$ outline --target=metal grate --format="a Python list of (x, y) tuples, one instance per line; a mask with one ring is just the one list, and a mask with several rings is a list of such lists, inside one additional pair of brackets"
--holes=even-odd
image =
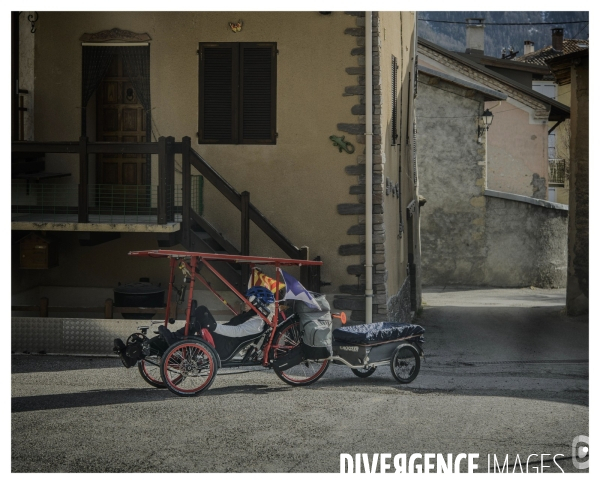
[(11, 351), (16, 352), (62, 354), (85, 354), (112, 355), (113, 338), (120, 338), (124, 340), (141, 325), (147, 325), (151, 322), (147, 320), (92, 319), (82, 318), (38, 318), (12, 317), (11, 322)]
[[(157, 224), (158, 191), (159, 187), (155, 185), (118, 185), (97, 184), (88, 186), (88, 215), (90, 223), (134, 223)], [(34, 222), (73, 223), (78, 222), (78, 204), (79, 184), (69, 184), (28, 183), (14, 180), (11, 187), (11, 221)], [(181, 221), (182, 185), (167, 186), (167, 210), (175, 212), (175, 221)], [(192, 176), (192, 207), (197, 213), (202, 214), (203, 206), (203, 176)]]
[(565, 180), (565, 159), (549, 159), (549, 182), (557, 184), (564, 184)]

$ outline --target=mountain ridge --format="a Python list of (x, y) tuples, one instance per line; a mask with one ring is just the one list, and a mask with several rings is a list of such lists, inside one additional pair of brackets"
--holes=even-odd
[[(466, 18), (484, 18), (485, 32), (484, 51), (486, 55), (501, 58), (503, 48), (508, 52), (511, 46), (518, 52), (517, 57), (523, 56), (523, 41), (528, 40), (533, 41), (535, 51), (552, 44), (552, 36), (551, 29), (557, 27), (564, 27), (564, 38), (589, 39), (589, 24), (561, 24), (561, 22), (584, 21), (589, 23), (589, 12), (585, 11), (565, 12), (561, 11), (507, 12), (477, 12), (473, 11), (454, 12), (424, 11), (417, 13), (417, 32), (419, 36), (449, 50), (461, 52), (465, 52), (466, 32)], [(539, 22), (552, 22), (552, 25), (490, 25), (494, 23), (537, 23)], [(430, 22), (427, 20), (441, 20), (454, 23), (444, 23)]]

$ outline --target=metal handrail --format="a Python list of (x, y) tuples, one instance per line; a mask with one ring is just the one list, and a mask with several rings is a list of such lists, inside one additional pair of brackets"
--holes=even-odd
[[(207, 162), (194, 150), (190, 148), (191, 159), (191, 163), (204, 177), (208, 181), (214, 185), (238, 210), (242, 211), (242, 195), (232, 186)], [(302, 250), (297, 247), (278, 230), (252, 203), (249, 203), (249, 218), (276, 244), (290, 257), (296, 259), (304, 259)]]
[[(173, 138), (160, 137), (158, 142), (131, 143), (111, 142), (90, 142), (85, 136), (78, 141), (70, 142), (48, 142), (12, 141), (12, 152), (63, 153), (78, 153), (80, 158), (79, 211), (79, 222), (85, 222), (87, 218), (89, 197), (88, 193), (87, 174), (88, 165), (87, 158), (89, 154), (109, 153), (118, 154), (159, 154), (159, 164), (164, 164), (166, 168), (165, 175), (160, 177), (159, 184), (172, 185), (172, 181), (166, 178), (174, 176), (169, 169), (173, 162), (173, 154), (185, 154), (184, 150), (189, 149), (190, 163), (237, 208), (241, 211), (243, 207), (242, 195), (234, 188), (209, 164), (195, 151), (189, 147), (189, 143), (175, 142)], [(297, 247), (278, 230), (253, 204), (248, 203), (248, 217), (278, 246), (289, 256), (296, 259), (306, 259), (307, 249)], [(172, 220), (174, 214), (168, 210), (169, 201), (165, 199), (163, 193), (159, 191), (159, 219), (166, 221)]]
[[(104, 223), (158, 223), (158, 199), (159, 185), (126, 185), (92, 184), (88, 186), (87, 214), (90, 221)], [(28, 185), (25, 181), (13, 180), (11, 188), (11, 217), (13, 221), (56, 222), (77, 222), (79, 185), (71, 183), (37, 183)], [(182, 210), (182, 184), (166, 186), (168, 209), (174, 214), (173, 221), (179, 221)], [(190, 204), (194, 210), (201, 211), (201, 190), (198, 183), (193, 183)]]

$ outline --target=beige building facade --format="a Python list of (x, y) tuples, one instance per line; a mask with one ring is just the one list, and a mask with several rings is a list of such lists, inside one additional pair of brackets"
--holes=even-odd
[[(191, 137), (191, 147), (239, 192), (249, 191), (251, 203), (297, 247), (308, 246), (310, 259), (320, 256), (324, 263), (321, 272), (322, 291), (332, 298), (337, 308), (351, 310), (351, 320), (364, 322), (365, 197), (373, 193), (374, 320), (404, 320), (420, 305), (418, 214), (416, 159), (413, 152), (415, 36), (415, 12), (373, 12), (373, 73), (365, 73), (365, 12), (245, 12), (238, 17), (227, 12), (40, 12), (37, 29), (19, 51), (22, 66), (27, 58), (36, 81), (31, 85), (30, 139), (36, 142), (77, 141), (83, 133), (91, 142), (104, 140), (99, 125), (104, 107), (95, 92), (86, 106), (82, 106), (82, 38), (91, 38), (90, 45), (129, 45), (121, 38), (98, 42), (100, 32), (120, 32), (120, 37), (136, 34), (132, 45), (149, 44), (150, 127), (148, 143), (170, 135), (179, 143), (185, 135)], [(13, 214), (14, 241), (32, 231), (52, 236), (60, 246), (59, 267), (28, 272), (13, 264), (13, 294), (40, 294), (40, 288), (81, 286), (88, 288), (89, 299), (100, 299), (119, 282), (136, 281), (140, 276), (165, 284), (167, 275), (160, 263), (127, 258), (127, 251), (158, 248), (156, 224), (107, 225), (95, 227), (30, 220)], [(199, 50), (206, 43), (234, 43), (241, 46), (275, 44), (274, 120), (275, 136), (273, 143), (202, 143), (198, 136), (201, 83)], [(237, 248), (241, 237), (240, 211), (205, 179), (202, 195), (202, 216)], [(72, 190), (81, 176), (77, 154), (46, 153), (45, 171), (71, 175), (39, 183), (52, 184), (64, 191)], [(250, 254), (285, 257), (283, 251), (252, 223), (250, 230)], [(373, 187), (365, 187), (365, 133), (373, 131)], [(117, 238), (95, 246), (82, 246), (80, 234), (91, 230), (118, 233)], [(373, 128), (366, 129), (365, 78), (373, 75)], [(157, 155), (151, 155), (150, 169), (143, 184), (154, 187), (160, 175)], [(99, 185), (99, 155), (90, 155), (88, 184)], [(175, 155), (174, 190), (182, 183), (182, 158)], [(332, 141), (331, 137), (342, 137), (354, 146), (346, 151)], [(23, 194), (26, 189), (22, 180), (13, 180), (13, 194)], [(86, 107), (86, 132), (82, 133), (81, 112)], [(128, 87), (127, 78), (123, 76), (123, 96)], [(169, 230), (177, 234), (177, 218)], [(231, 29), (240, 20), (241, 30)], [(180, 242), (171, 247), (184, 250)]]
[[(573, 53), (588, 50), (590, 41), (586, 39), (563, 39), (564, 28), (554, 27), (551, 31), (551, 35), (548, 39), (548, 45), (534, 51), (533, 43), (529, 41), (524, 42), (530, 45), (530, 49), (524, 49), (524, 55), (513, 59), (517, 63), (536, 68), (542, 68), (547, 71), (533, 76), (532, 83), (533, 89), (546, 94), (566, 106), (571, 107), (571, 91), (570, 80), (564, 79), (558, 80), (548, 67), (550, 61), (554, 58)], [(548, 153), (550, 173), (550, 189), (553, 193), (549, 200), (569, 205), (569, 173), (571, 128), (570, 119), (563, 122), (558, 123), (550, 128)]]

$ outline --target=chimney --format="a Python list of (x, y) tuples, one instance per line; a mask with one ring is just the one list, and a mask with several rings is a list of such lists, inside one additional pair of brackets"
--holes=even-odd
[(483, 23), (485, 19), (483, 18), (466, 18), (466, 54), (483, 55), (484, 53), (484, 27)]
[(563, 28), (553, 28), (552, 31), (552, 46), (555, 51), (562, 52), (563, 50)]
[(525, 40), (524, 42), (524, 46), (523, 53), (525, 55), (534, 52), (534, 42), (529, 40)]

